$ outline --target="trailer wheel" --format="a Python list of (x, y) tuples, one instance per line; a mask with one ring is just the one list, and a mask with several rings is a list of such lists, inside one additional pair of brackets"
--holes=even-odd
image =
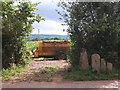
[(55, 58), (59, 60), (63, 60), (66, 59), (66, 56), (64, 52), (61, 52), (57, 53), (57, 54)]

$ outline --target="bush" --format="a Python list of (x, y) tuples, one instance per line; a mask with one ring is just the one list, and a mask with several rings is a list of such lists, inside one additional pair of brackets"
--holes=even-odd
[(98, 2), (73, 2), (69, 3), (61, 2), (58, 6), (62, 7), (64, 11), (65, 10), (68, 12), (62, 13), (58, 12), (62, 17), (62, 18), (64, 21), (69, 27), (67, 30), (69, 34), (73, 45), (71, 49), (70, 56), (70, 61), (73, 66), (78, 65), (79, 63), (80, 51), (83, 47), (84, 48), (87, 50), (88, 54), (88, 56), (90, 56), (95, 53), (97, 53), (104, 58), (106, 59), (104, 60), (109, 60), (113, 63), (118, 63), (120, 62), (115, 62), (115, 60), (118, 60), (118, 54), (120, 50), (118, 52), (118, 45), (120, 42), (119, 36), (120, 32), (119, 18), (120, 14), (119, 12), (120, 6), (120, 2), (116, 3), (117, 2), (110, 3), (112, 2), (107, 3), (103, 2), (102, 3)]
[[(28, 61), (29, 57), (29, 51), (27, 51), (26, 44), (27, 38), (30, 34), (33, 28), (32, 25), (35, 21), (39, 22), (44, 19), (39, 15), (34, 13), (32, 13), (36, 10), (34, 6), (38, 5), (39, 3), (32, 4), (30, 1), (25, 1), (21, 2), (17, 1), (10, 1), (11, 2), (4, 1), (0, 1), (1, 6), (2, 4), (2, 9), (0, 11), (2, 14), (2, 46), (3, 46), (2, 53), (2, 64), (4, 69), (10, 68), (12, 64), (16, 64), (17, 66), (24, 65), (25, 65), (27, 59)], [(17, 4), (13, 4), (16, 3), (17, 2)]]

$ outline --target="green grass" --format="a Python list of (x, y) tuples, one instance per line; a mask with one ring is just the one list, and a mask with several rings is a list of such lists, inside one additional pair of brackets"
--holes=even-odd
[(35, 74), (45, 74), (46, 73), (51, 74), (55, 74), (57, 70), (57, 68), (53, 66), (48, 66), (50, 67), (44, 67), (46, 68), (37, 72), (32, 72)]
[(54, 58), (47, 58), (42, 57), (38, 58), (34, 58), (35, 61), (41, 61), (50, 60), (54, 60)]
[(52, 74), (56, 73), (57, 69), (55, 66), (48, 66), (50, 67), (45, 67), (46, 69), (47, 70), (52, 73), (54, 73)]
[[(56, 74), (57, 69), (55, 68), (57, 67), (52, 66), (48, 67), (44, 67), (46, 68), (37, 72), (33, 72), (35, 76), (34, 81), (40, 81), (38, 82), (45, 81), (49, 82), (53, 81), (52, 78), (53, 75)], [(44, 76), (41, 77), (42, 73)]]
[(74, 70), (68, 73), (69, 74), (64, 75), (64, 79), (67, 79), (75, 81), (86, 81), (99, 80), (111, 80), (118, 79), (118, 72), (117, 71), (113, 71), (104, 73), (95, 73), (89, 70)]
[[(7, 69), (2, 69), (4, 70), (0, 71), (0, 75), (1, 75), (0, 79), (5, 80), (9, 80), (16, 75), (22, 72), (25, 72), (25, 70), (28, 66), (28, 64), (33, 62), (33, 60), (29, 59), (31, 60), (25, 60), (28, 62), (24, 67), (22, 66), (13, 66)], [(36, 41), (32, 42), (34, 41), (28, 41), (26, 45), (28, 50), (30, 50), (30, 51), (35, 49), (38, 45), (38, 42)]]
[(27, 49), (31, 51), (37, 48), (38, 46), (38, 41), (28, 41), (26, 44)]
[(49, 82), (53, 81), (51, 77), (52, 76), (47, 76), (43, 78), (35, 78), (34, 81), (42, 82), (43, 81)]
[(3, 69), (0, 73), (2, 77), (2, 80), (9, 80), (14, 76), (22, 72), (23, 72), (27, 71), (24, 69), (28, 66), (27, 65), (23, 67), (21, 67), (15, 66), (7, 69)]

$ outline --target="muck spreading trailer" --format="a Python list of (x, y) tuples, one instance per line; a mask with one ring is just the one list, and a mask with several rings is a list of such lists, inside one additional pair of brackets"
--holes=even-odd
[(56, 59), (66, 59), (66, 54), (70, 48), (70, 42), (68, 41), (47, 41), (49, 42), (45, 41), (39, 41), (38, 43), (38, 47), (35, 51), (34, 53), (34, 57), (54, 57)]

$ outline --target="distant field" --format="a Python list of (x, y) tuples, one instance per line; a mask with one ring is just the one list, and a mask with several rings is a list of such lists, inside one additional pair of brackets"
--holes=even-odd
[(28, 41), (26, 44), (27, 48), (32, 51), (33, 50), (37, 48), (38, 46), (38, 41)]
[(65, 39), (66, 40), (67, 38), (67, 41), (70, 37), (67, 35), (60, 35), (48, 34), (38, 34), (40, 35), (36, 34), (33, 34), (28, 37), (35, 39), (37, 38), (38, 39), (54, 39), (52, 38)]

